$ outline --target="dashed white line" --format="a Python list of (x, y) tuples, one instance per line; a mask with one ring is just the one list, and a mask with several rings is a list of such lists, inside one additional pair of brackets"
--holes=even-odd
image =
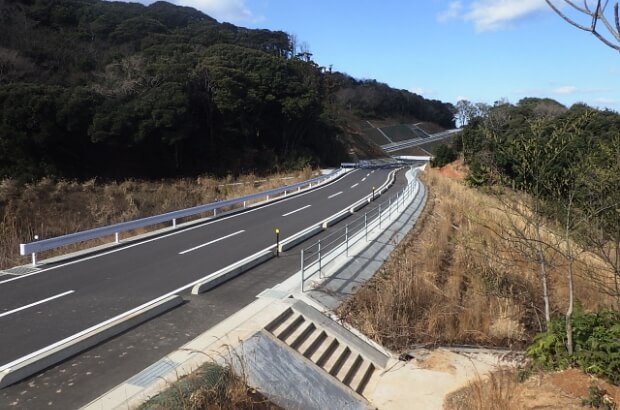
[(358, 183), (355, 184), (350, 187), (352, 189), (358, 186), (360, 184)]
[(225, 236), (208, 242), (197, 246), (193, 248), (188, 249), (181, 252), (179, 252), (179, 256), (207, 246), (212, 244), (226, 239), (231, 237), (242, 233), (246, 231), (245, 230), (241, 230), (236, 232), (235, 232)]
[(303, 207), (298, 209), (282, 215), (282, 217), (285, 217), (294, 214), (307, 208), (311, 207), (311, 205), (307, 205)]
[(76, 291), (72, 290), (66, 292), (32, 303), (0, 314), (0, 318), (4, 317), (35, 306), (45, 303), (52, 300), (60, 298), (66, 296), (75, 292)]
[(366, 181), (366, 178), (364, 178), (360, 181), (362, 182)]
[(343, 191), (340, 191), (340, 192), (333, 194), (329, 196), (328, 195), (328, 199), (331, 199), (343, 193)]

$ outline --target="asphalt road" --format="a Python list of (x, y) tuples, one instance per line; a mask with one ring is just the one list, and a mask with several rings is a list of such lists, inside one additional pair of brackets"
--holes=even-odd
[(315, 190), (248, 211), (74, 261), (46, 268), (34, 274), (8, 279), (0, 278), (0, 366), (65, 338), (165, 294), (182, 292), (197, 280), (207, 275), (274, 244), (275, 240), (274, 228), (280, 228), (282, 240), (345, 208), (371, 192), (373, 186), (378, 187), (387, 179), (389, 170), (357, 170), (330, 184)]

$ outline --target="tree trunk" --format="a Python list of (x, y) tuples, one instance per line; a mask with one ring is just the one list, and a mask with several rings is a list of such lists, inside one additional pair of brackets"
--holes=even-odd
[(572, 318), (574, 303), (573, 272), (573, 266), (574, 258), (572, 250), (570, 234), (570, 226), (572, 206), (572, 193), (568, 200), (568, 206), (566, 218), (565, 231), (566, 252), (567, 268), (567, 275), (569, 295), (568, 306), (566, 314), (566, 334), (567, 338), (566, 343), (569, 356), (572, 356), (574, 351), (573, 342), (572, 322)]

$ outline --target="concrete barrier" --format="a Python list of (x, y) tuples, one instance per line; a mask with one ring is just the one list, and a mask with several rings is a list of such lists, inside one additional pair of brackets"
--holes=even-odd
[(282, 252), (291, 248), (311, 237), (317, 234), (323, 230), (322, 224), (320, 223), (310, 227), (281, 241), (279, 251)]
[(205, 292), (233, 278), (274, 257), (274, 250), (270, 249), (266, 249), (241, 260), (218, 271), (210, 275), (202, 281), (194, 285), (191, 292), (194, 296)]
[(172, 295), (165, 298), (157, 299), (109, 320), (33, 353), (16, 360), (0, 368), (0, 388), (10, 385), (92, 347), (146, 321), (178, 306), (183, 303), (183, 299), (178, 295)]

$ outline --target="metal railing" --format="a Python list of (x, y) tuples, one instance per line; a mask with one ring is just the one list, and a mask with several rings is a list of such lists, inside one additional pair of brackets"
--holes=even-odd
[(272, 200), (280, 194), (285, 197), (289, 192), (299, 192), (304, 187), (311, 188), (315, 185), (327, 182), (345, 173), (347, 170), (339, 169), (327, 175), (324, 175), (294, 184), (228, 200), (221, 201), (153, 216), (74, 233), (47, 239), (37, 240), (33, 242), (20, 244), (20, 255), (32, 254), (32, 266), (37, 264), (36, 253), (76, 243), (113, 235), (115, 244), (120, 242), (119, 233), (163, 223), (171, 222), (172, 228), (176, 228), (178, 219), (197, 215), (212, 211), (215, 218), (219, 209), (238, 206), (238, 208), (245, 209), (250, 201), (263, 198), (267, 201)]
[(351, 247), (362, 240), (370, 242), (373, 233), (378, 233), (405, 210), (419, 190), (417, 178), (413, 178), (402, 190), (351, 222), (327, 236), (320, 239), (308, 247), (302, 249), (300, 257), (301, 285), (301, 291), (305, 292), (305, 282), (314, 276), (318, 274), (319, 279), (324, 279), (325, 267), (340, 255), (345, 254), (348, 258)]

